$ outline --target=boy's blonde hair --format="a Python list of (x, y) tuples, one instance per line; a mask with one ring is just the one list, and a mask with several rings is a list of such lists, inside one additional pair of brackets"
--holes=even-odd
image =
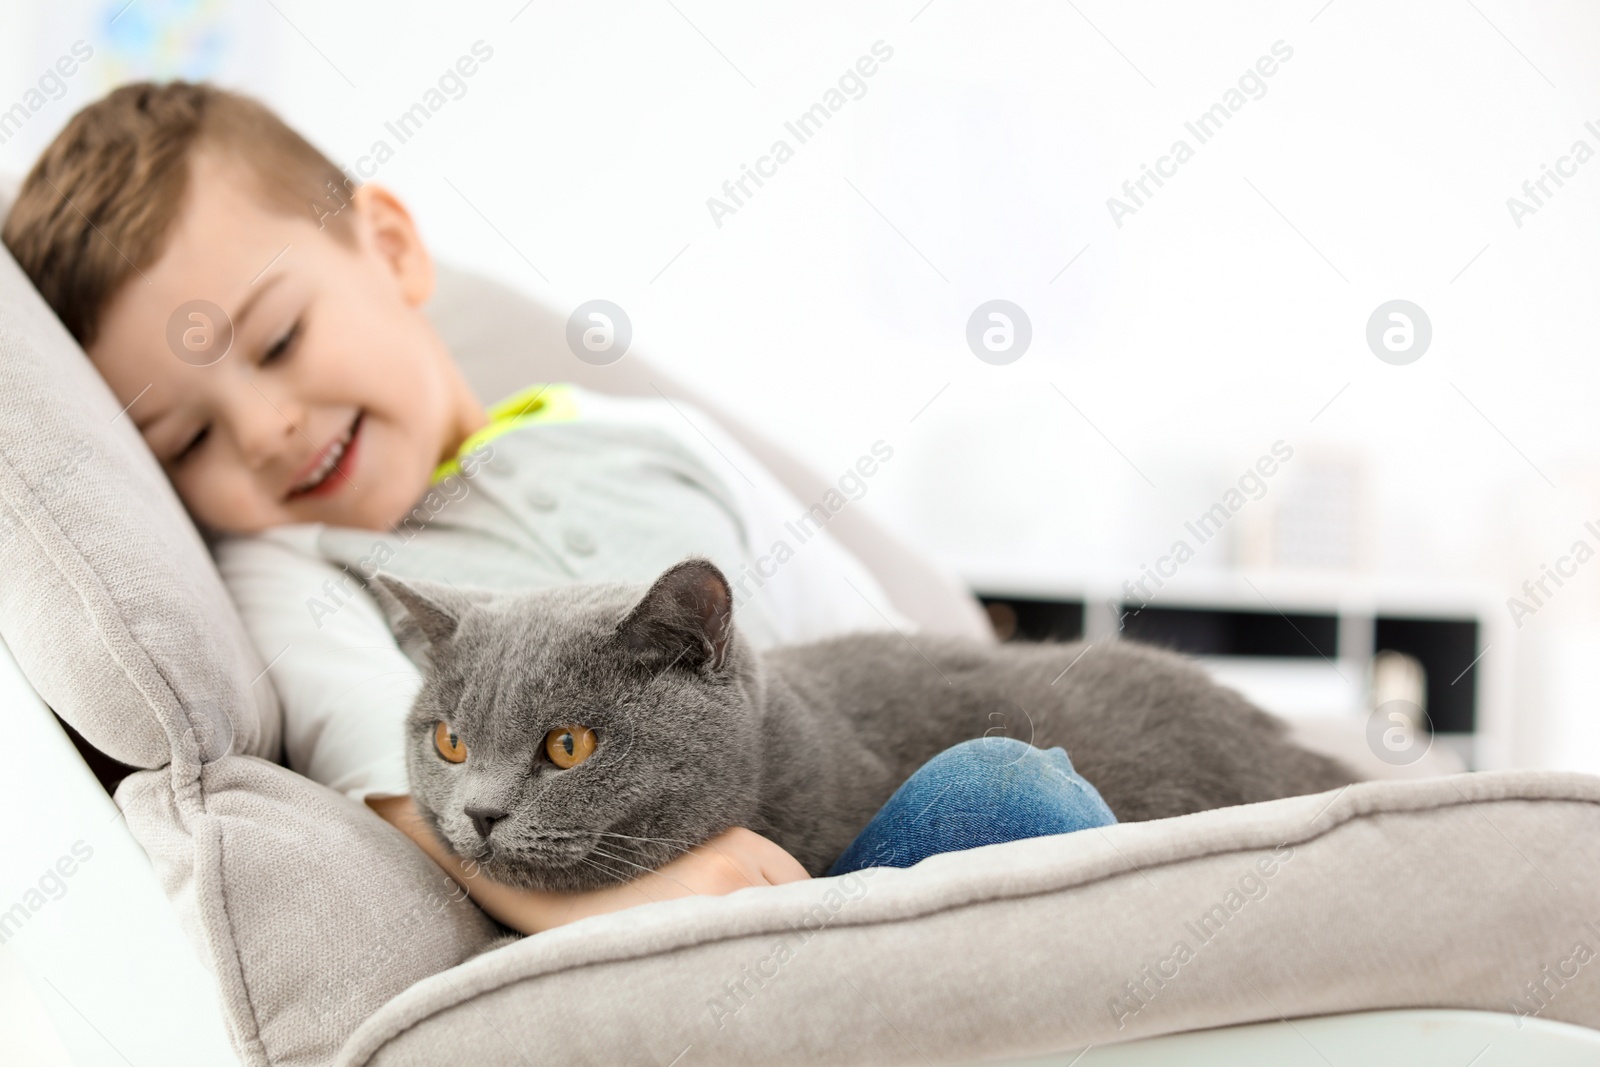
[(111, 297), (131, 278), (160, 259), (189, 185), (190, 159), (202, 147), (239, 164), (265, 206), (324, 220), (337, 240), (353, 242), (353, 229), (344, 213), (327, 211), (329, 201), (342, 206), (355, 182), (268, 109), (253, 99), (205, 84), (141, 82), (123, 86), (77, 113), (32, 167), (0, 232), (1, 239), (71, 334), (85, 347), (94, 340), (99, 318)]

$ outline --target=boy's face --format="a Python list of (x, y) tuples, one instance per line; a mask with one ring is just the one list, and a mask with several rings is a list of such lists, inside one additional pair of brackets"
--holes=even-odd
[[(358, 235), (352, 248), (319, 227), (309, 206), (303, 218), (273, 212), (261, 205), (240, 170), (200, 153), (192, 162), (187, 199), (160, 261), (129, 281), (106, 306), (88, 354), (146, 440), (196, 522), (220, 532), (249, 533), (286, 523), (317, 522), (384, 530), (397, 523), (426, 491), (433, 468), (485, 421), (484, 413), (420, 309), (432, 290), (432, 266), (406, 211), (383, 190), (364, 186), (347, 209)], [(232, 321), (232, 342), (220, 360), (204, 343), (227, 328), (178, 310), (196, 299), (211, 302)]]

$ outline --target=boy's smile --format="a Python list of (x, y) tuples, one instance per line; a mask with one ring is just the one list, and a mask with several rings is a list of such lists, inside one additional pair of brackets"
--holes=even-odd
[[(317, 522), (384, 530), (400, 520), (426, 491), (433, 469), (488, 419), (421, 310), (434, 284), (431, 263), (405, 209), (384, 190), (363, 186), (353, 198), (354, 246), (319, 228), (309, 206), (303, 218), (265, 208), (247, 170), (202, 151), (191, 160), (187, 198), (158, 261), (129, 280), (107, 305), (88, 354), (152, 449), (196, 522), (216, 532), (250, 533), (286, 523)], [(226, 317), (221, 323), (189, 306), (208, 301)], [(205, 352), (207, 342), (225, 350), (219, 359)]]
[(347, 482), (352, 482), (351, 473), (356, 464), (356, 438), (360, 429), (363, 413), (358, 412), (342, 435), (320, 451), (320, 456), (311, 458), (289, 492), (289, 497), (328, 495), (338, 490)]

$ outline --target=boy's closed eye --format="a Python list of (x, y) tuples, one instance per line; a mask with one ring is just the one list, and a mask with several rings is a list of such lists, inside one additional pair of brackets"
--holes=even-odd
[(288, 356), (301, 332), (302, 321), (297, 319), (284, 333), (265, 350), (257, 366), (264, 366)]
[[(257, 365), (264, 366), (286, 359), (291, 353), (295, 343), (301, 333), (301, 320), (297, 319), (290, 327), (265, 349)], [(207, 424), (199, 429), (178, 452), (168, 462), (174, 465), (180, 464), (195, 455), (209, 436), (211, 425)]]
[(177, 454), (172, 457), (169, 463), (176, 465), (182, 463), (194, 455), (209, 435), (211, 425), (207, 424), (201, 428)]

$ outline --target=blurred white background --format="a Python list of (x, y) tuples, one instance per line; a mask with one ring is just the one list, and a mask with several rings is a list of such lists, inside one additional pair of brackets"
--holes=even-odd
[[(1600, 549), (1600, 445), (1594, 437), (1600, 161), (1584, 163), (1518, 225), (1506, 203), (1582, 142), (1600, 152), (1600, 10), (1570, 0), (1183, 4), (901, 2), (751, 5), (695, 0), (624, 3), (314, 3), (309, 0), (63, 0), (0, 12), (1, 108), (12, 104), (81, 39), (95, 56), (0, 146), (0, 171), (18, 175), (77, 107), (131, 77), (204, 77), (261, 96), (338, 162), (353, 168), (381, 139), (394, 153), (371, 177), (403, 195), (441, 258), (477, 267), (561, 309), (605, 297), (630, 313), (637, 350), (740, 411), (826, 474), (841, 472), (880, 437), (896, 450), (859, 504), (987, 588), (1111, 596), (1159, 556), (1277, 440), (1296, 456), (1160, 593), (1200, 601), (1241, 574), (1272, 605), (1466, 605), (1484, 620), (1480, 679), (1500, 763), (1600, 770), (1600, 563), (1582, 567), (1534, 613), (1514, 621), (1506, 603), (1581, 538)], [(964, 339), (969, 314), (995, 297), (1018, 303), (1032, 320), (1032, 347), (1004, 367), (977, 360)], [(1416, 302), (1433, 324), (1430, 348), (1409, 366), (1380, 362), (1366, 342), (1368, 316), (1392, 298)], [(880, 41), (893, 54), (806, 144), (786, 129)], [(405, 144), (387, 129), (475, 45), (493, 53)], [(1106, 202), (1182, 138), (1195, 153), (1119, 227)], [(719, 225), (706, 203), (782, 138), (795, 155)], [(1187, 128), (1277, 46), (1276, 70), (1204, 145)]]

